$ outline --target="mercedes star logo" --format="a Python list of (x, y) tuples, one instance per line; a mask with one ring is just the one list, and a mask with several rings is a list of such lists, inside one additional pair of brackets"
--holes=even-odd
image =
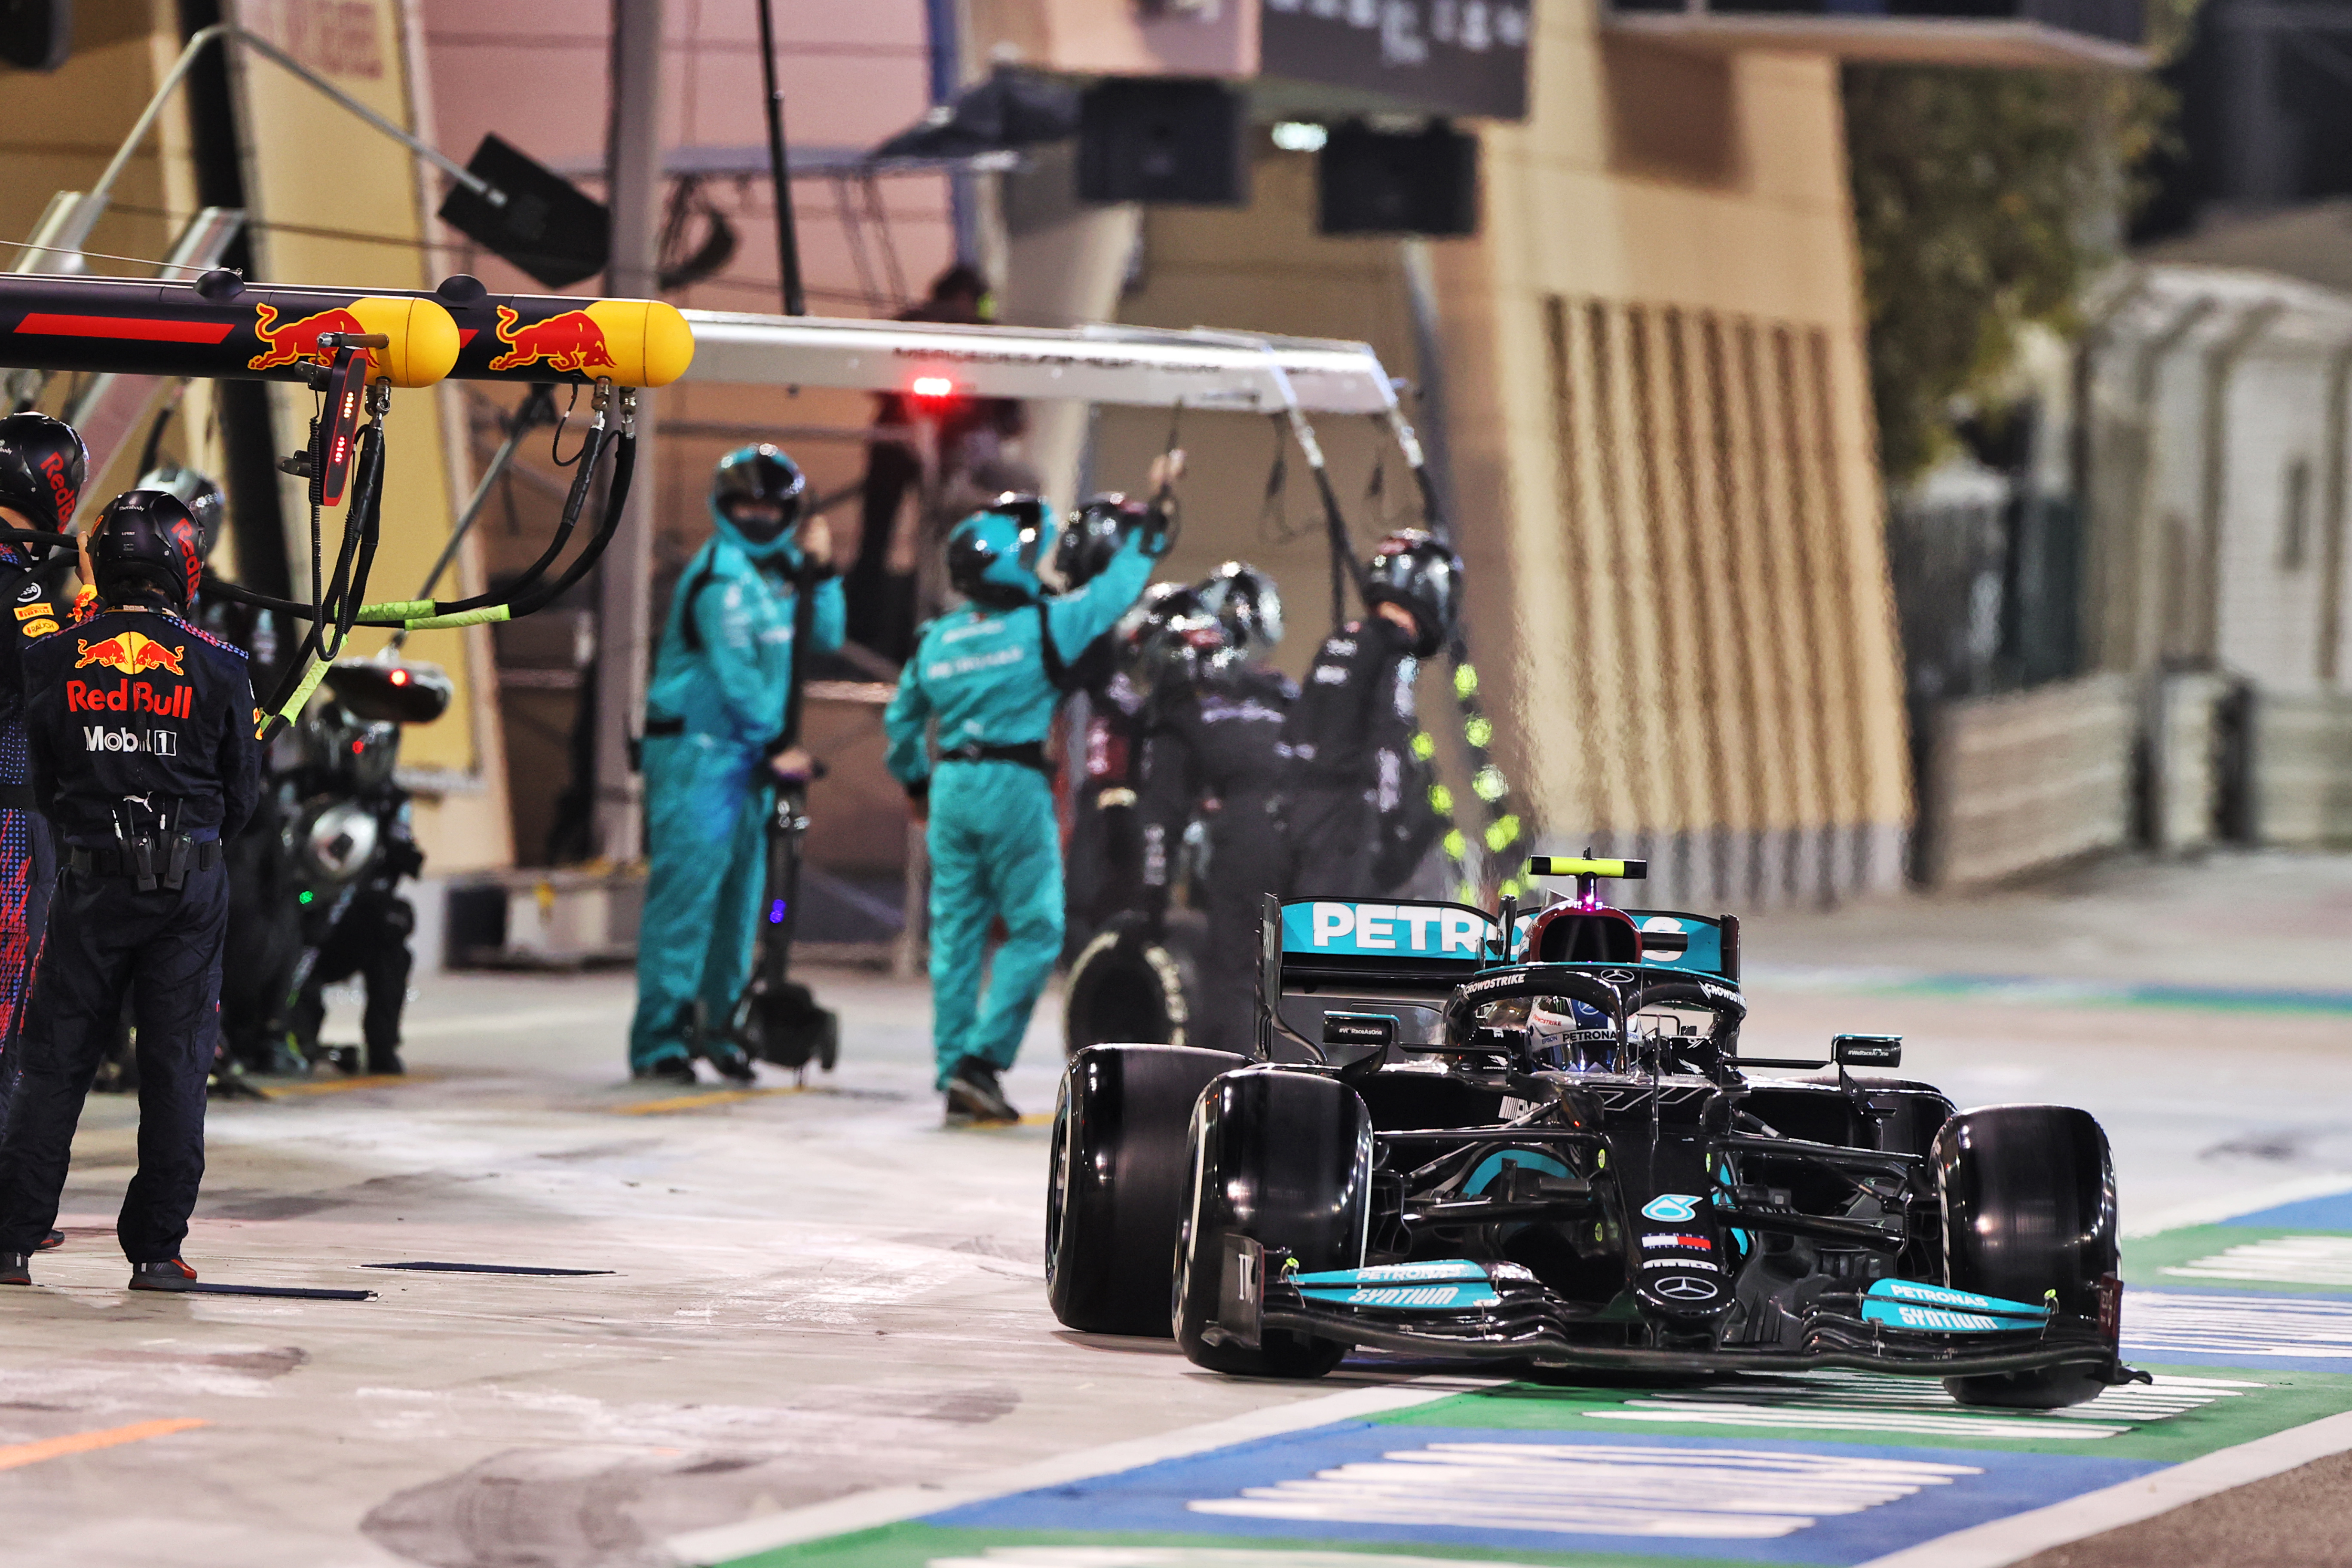
[(1675, 1275), (1660, 1279), (1654, 1287), (1656, 1293), (1672, 1300), (1694, 1301), (1713, 1299), (1718, 1292), (1717, 1283), (1704, 1279), (1685, 1275)]

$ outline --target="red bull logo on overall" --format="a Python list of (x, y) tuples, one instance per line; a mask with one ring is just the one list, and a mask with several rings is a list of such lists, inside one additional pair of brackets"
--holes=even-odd
[(193, 688), (184, 685), (157, 684), (143, 680), (124, 680), (103, 686), (71, 679), (66, 682), (68, 710), (73, 712), (142, 714), (182, 720), (191, 717)]
[(184, 647), (167, 647), (138, 631), (127, 631), (93, 644), (84, 639), (77, 642), (79, 656), (74, 668), (78, 669), (96, 664), (131, 676), (154, 669), (163, 669), (183, 677)]
[(524, 325), (519, 312), (504, 305), (497, 307), (496, 336), (508, 349), (488, 363), (488, 371), (504, 371), (542, 364), (553, 372), (592, 374), (618, 369), (603, 328), (585, 309), (566, 310)]
[(247, 362), (250, 370), (262, 371), (289, 367), (305, 360), (324, 360), (318, 340), (323, 333), (360, 333), (367, 331), (356, 315), (342, 308), (332, 308), (278, 325), (278, 312), (271, 302), (257, 303), (255, 331), (265, 346), (263, 352)]

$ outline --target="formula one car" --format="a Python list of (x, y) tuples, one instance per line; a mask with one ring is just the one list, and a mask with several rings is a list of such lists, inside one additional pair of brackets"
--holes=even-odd
[[(1096, 1045), (1068, 1063), (1055, 1126), (1046, 1240), (1048, 1295), (1059, 1321), (1078, 1331), (1174, 1336), (1193, 1363), (1223, 1373), (1308, 1378), (1328, 1373), (1351, 1347), (1610, 1374), (1701, 1374), (1836, 1367), (1937, 1376), (1962, 1404), (2055, 1408), (2142, 1377), (2118, 1361), (2117, 1205), (2105, 1132), (2081, 1110), (2019, 1104), (1961, 1111), (1931, 1085), (1853, 1069), (1900, 1066), (1899, 1039), (1841, 1035), (1826, 1062), (1741, 1058), (1737, 919), (1608, 907), (1598, 879), (1643, 875), (1641, 861), (1537, 859), (1534, 872), (1577, 877), (1578, 895), (1530, 915), (1451, 904), (1266, 900), (1257, 1058), (1172, 1046)], [(1827, 1068), (1805, 1077), (1751, 1078), (1758, 1068)]]

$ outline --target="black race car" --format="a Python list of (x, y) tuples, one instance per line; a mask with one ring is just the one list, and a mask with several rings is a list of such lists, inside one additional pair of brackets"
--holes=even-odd
[[(1643, 875), (1641, 862), (1538, 859), (1535, 874), (1576, 876), (1578, 895), (1530, 915), (1451, 904), (1266, 900), (1257, 1059), (1170, 1045), (1099, 1045), (1069, 1062), (1055, 1120), (1045, 1243), (1050, 1304), (1073, 1330), (1175, 1337), (1192, 1362), (1225, 1373), (1300, 1378), (1328, 1373), (1351, 1346), (1594, 1373), (1683, 1374), (1836, 1367), (1937, 1376), (1961, 1403), (2053, 1408), (2141, 1377), (2118, 1361), (2117, 1211), (2107, 1140), (2093, 1117), (2071, 1107), (2010, 1105), (1959, 1111), (1931, 1085), (1859, 1069), (1899, 1067), (1898, 1039), (1841, 1035), (1825, 1063), (1741, 1058), (1737, 919), (1609, 907), (1598, 879)], [(1827, 1069), (1796, 1077), (1751, 1078), (1756, 1068)]]

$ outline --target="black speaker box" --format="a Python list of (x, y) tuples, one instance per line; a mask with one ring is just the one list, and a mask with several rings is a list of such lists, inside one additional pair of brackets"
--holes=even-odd
[(69, 55), (71, 30), (71, 0), (0, 0), (0, 61), (30, 71), (51, 72), (62, 66)]
[(1249, 189), (1244, 98), (1236, 90), (1217, 80), (1112, 78), (1097, 82), (1082, 97), (1079, 119), (1078, 189), (1080, 200), (1095, 203), (1135, 202), (1212, 205), (1246, 205)]
[(1381, 132), (1355, 121), (1331, 129), (1318, 163), (1318, 228), (1325, 235), (1397, 234), (1463, 237), (1476, 233), (1478, 216), (1478, 142), (1475, 136), (1434, 121), (1424, 131), (1402, 133)]
[(467, 168), (509, 198), (503, 206), (494, 206), (467, 185), (453, 184), (438, 216), (461, 233), (516, 266), (549, 289), (562, 289), (604, 271), (609, 258), (609, 214), (604, 205), (494, 134), (487, 134)]

